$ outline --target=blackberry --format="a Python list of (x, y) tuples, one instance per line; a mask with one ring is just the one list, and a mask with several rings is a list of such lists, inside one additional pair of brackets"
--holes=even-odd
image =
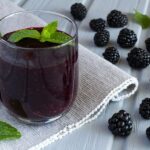
[(94, 37), (94, 41), (96, 45), (100, 47), (105, 46), (108, 44), (110, 37), (110, 35), (108, 31), (106, 30), (98, 32), (97, 32)]
[(102, 18), (98, 18), (100, 19), (95, 19), (91, 20), (89, 24), (92, 30), (97, 31), (101, 31), (105, 29), (106, 25), (105, 19), (104, 21)]
[(150, 141), (150, 126), (148, 129), (147, 127), (146, 134), (147, 136)]
[(139, 112), (144, 119), (150, 119), (150, 98), (145, 98), (140, 105)]
[(125, 28), (121, 30), (118, 37), (117, 42), (120, 46), (120, 47), (125, 48), (130, 48), (134, 46), (137, 41), (137, 35), (133, 32), (135, 31)]
[(129, 65), (133, 68), (137, 69), (141, 69), (147, 67), (150, 63), (150, 56), (148, 52), (140, 48), (133, 48), (129, 54), (128, 52), (127, 62), (128, 60)]
[(145, 40), (146, 48), (148, 51), (149, 53), (150, 51), (150, 38), (149, 38)]
[(74, 18), (75, 19), (81, 21), (86, 17), (87, 11), (86, 7), (82, 4), (80, 3), (76, 3), (72, 5), (71, 8), (71, 13)]
[(122, 14), (122, 12), (117, 10), (113, 10), (108, 14), (107, 18), (107, 22), (110, 27), (114, 27), (117, 28), (126, 26), (128, 23), (128, 17), (124, 14)]
[(109, 122), (108, 120), (109, 125), (108, 127), (111, 132), (116, 136), (120, 136), (125, 137), (129, 135), (131, 133), (133, 124), (130, 114), (128, 113), (124, 110), (120, 110), (119, 112), (114, 114), (109, 120)]
[(106, 48), (105, 52), (103, 54), (104, 58), (114, 64), (115, 64), (119, 61), (120, 57), (119, 53), (115, 47), (109, 47), (107, 48)]

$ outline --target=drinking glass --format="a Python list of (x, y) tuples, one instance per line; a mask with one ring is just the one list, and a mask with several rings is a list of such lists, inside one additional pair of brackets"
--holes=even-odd
[[(44, 123), (51, 122), (59, 118), (69, 110), (75, 100), (77, 94), (78, 84), (78, 36), (77, 27), (74, 21), (63, 15), (54, 12), (46, 11), (42, 11), (23, 11), (14, 13), (9, 15), (5, 17), (0, 20), (0, 32), (2, 37), (0, 40), (0, 88), (1, 100), (3, 104), (11, 114), (12, 114), (17, 118), (27, 123), (38, 124)], [(71, 39), (67, 42), (62, 44), (49, 46), (50, 47), (38, 47), (38, 44), (35, 48), (19, 46), (13, 43), (8, 42), (4, 37), (6, 37), (16, 30), (32, 28), (40, 29), (48, 23), (57, 20), (59, 25), (57, 30), (71, 36)], [(25, 45), (32, 41), (28, 40), (28, 42), (22, 43)]]

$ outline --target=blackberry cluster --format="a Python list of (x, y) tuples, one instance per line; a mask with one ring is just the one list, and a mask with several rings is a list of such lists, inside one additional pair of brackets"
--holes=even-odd
[(150, 38), (149, 38), (145, 40), (146, 48), (150, 53)]
[[(111, 132), (116, 136), (120, 136), (124, 137), (128, 136), (132, 132), (133, 124), (131, 117), (131, 115), (124, 110), (120, 110), (119, 112), (114, 114), (108, 121), (108, 127)], [(128, 54), (127, 60), (129, 65), (133, 68), (137, 69), (141, 69), (147, 67), (150, 63), (150, 55), (147, 51), (148, 51), (150, 52), (150, 38), (149, 38), (145, 40), (145, 42), (147, 50), (146, 52), (145, 50), (144, 50), (140, 48), (133, 48)], [(89, 24), (89, 25), (92, 30), (97, 32), (94, 37), (94, 42), (97, 46), (102, 47), (107, 45), (109, 41), (110, 37), (110, 35), (109, 31), (105, 30), (106, 26), (106, 22), (103, 18), (99, 18), (97, 19), (92, 19)], [(123, 28), (120, 32), (117, 39), (117, 43), (123, 48), (130, 48), (135, 46), (135, 45), (137, 41), (137, 36), (134, 31), (127, 28)], [(107, 23), (110, 27), (117, 28), (126, 26), (128, 23), (128, 17), (120, 11), (117, 10), (113, 10), (108, 14), (107, 19)], [(75, 20), (82, 20), (86, 17), (87, 11), (86, 7), (82, 4), (80, 3), (76, 3), (71, 6), (71, 13)], [(118, 50), (114, 47), (108, 47), (103, 54), (104, 58), (114, 64), (115, 64), (119, 61), (120, 57)], [(140, 105), (139, 110), (139, 112), (143, 118), (148, 119), (150, 119), (150, 98), (145, 98)], [(149, 140), (150, 140), (150, 127), (146, 129), (146, 134)]]
[(145, 98), (140, 105), (139, 112), (144, 119), (150, 119), (150, 98)]
[(146, 134), (147, 136), (150, 141), (150, 126), (148, 129), (147, 127)]
[(141, 69), (147, 67), (150, 63), (150, 55), (144, 50), (140, 48), (133, 48), (129, 54), (128, 52), (127, 62), (128, 60), (129, 65), (133, 68), (137, 69)]
[(106, 30), (102, 30), (104, 31), (97, 32), (94, 37), (94, 41), (97, 46), (102, 47), (107, 45), (109, 41), (110, 37), (110, 35), (108, 31)]
[(104, 20), (101, 18), (97, 19), (95, 19), (91, 20), (89, 24), (92, 30), (97, 31), (97, 32), (100, 31), (104, 30), (106, 26), (106, 24), (105, 20)]
[(137, 41), (137, 35), (133, 32), (135, 31), (125, 28), (121, 30), (118, 37), (117, 42), (120, 46), (120, 47), (125, 48), (130, 48), (134, 46)]
[(119, 28), (119, 27), (123, 27), (128, 24), (128, 17), (126, 15), (122, 14), (122, 12), (117, 10), (113, 10), (108, 14), (107, 18), (107, 22), (110, 27)]
[(119, 61), (120, 57), (118, 50), (114, 47), (109, 47), (107, 48), (106, 48), (105, 52), (103, 54), (104, 58), (114, 64), (115, 64)]
[(129, 135), (131, 132), (133, 127), (132, 127), (133, 125), (130, 114), (128, 113), (124, 110), (120, 110), (119, 112), (114, 114), (109, 120), (108, 122), (109, 124), (108, 128), (109, 128), (112, 133), (116, 136), (121, 136), (125, 137)]
[(71, 8), (71, 13), (74, 18), (75, 19), (80, 21), (84, 19), (86, 17), (87, 11), (86, 7), (82, 4), (80, 3), (76, 3), (72, 5)]

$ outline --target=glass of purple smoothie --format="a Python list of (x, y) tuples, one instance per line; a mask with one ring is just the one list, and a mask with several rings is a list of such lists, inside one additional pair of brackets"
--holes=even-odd
[[(46, 11), (22, 11), (7, 16), (0, 20), (0, 31), (2, 35), (0, 41), (0, 87), (1, 101), (6, 108), (12, 114), (17, 118), (27, 123), (37, 124), (41, 124), (51, 122), (59, 118), (69, 110), (73, 103), (75, 99), (77, 94), (78, 84), (78, 40), (77, 27), (74, 21), (73, 21), (67, 17), (57, 13)], [(69, 41), (63, 44), (59, 44), (48, 42), (41, 42), (35, 39), (25, 38), (20, 41), (16, 43), (12, 43), (8, 41), (9, 36), (18, 30), (25, 29), (35, 29), (41, 32), (44, 25), (55, 20), (57, 20), (59, 24), (58, 29), (59, 32), (63, 32), (71, 37)]]

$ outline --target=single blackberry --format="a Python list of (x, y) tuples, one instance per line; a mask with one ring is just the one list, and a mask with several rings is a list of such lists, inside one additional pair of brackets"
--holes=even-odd
[(125, 28), (121, 30), (118, 37), (117, 42), (120, 46), (120, 47), (125, 48), (130, 48), (134, 46), (137, 41), (137, 35), (133, 32), (135, 31)]
[(146, 39), (145, 42), (147, 51), (149, 51), (150, 53), (150, 38)]
[(107, 18), (107, 22), (110, 27), (114, 27), (117, 28), (126, 26), (128, 23), (128, 17), (124, 14), (122, 14), (122, 12), (117, 10), (113, 10), (108, 14)]
[(139, 110), (139, 112), (144, 119), (150, 119), (150, 98), (145, 98), (140, 105)]
[(105, 46), (108, 44), (110, 37), (110, 35), (108, 31), (106, 30), (98, 32), (97, 32), (94, 37), (94, 41), (96, 45), (100, 47)]
[(132, 68), (139, 69), (141, 69), (147, 67), (150, 63), (150, 54), (146, 51), (140, 48), (133, 48), (128, 54), (127, 60), (129, 64)]
[(97, 31), (97, 32), (100, 31), (104, 30), (106, 26), (106, 24), (105, 20), (104, 20), (101, 18), (97, 19), (95, 19), (91, 20), (89, 24), (92, 30)]
[(146, 134), (147, 136), (150, 141), (150, 126), (148, 129), (147, 127)]
[(106, 48), (105, 52), (103, 54), (104, 58), (114, 64), (115, 64), (119, 61), (120, 57), (119, 53), (115, 47), (109, 47), (107, 48)]
[(109, 126), (108, 127), (111, 132), (116, 136), (124, 136), (122, 137), (128, 136), (131, 132), (133, 127), (132, 126), (133, 124), (130, 114), (128, 113), (124, 110), (120, 110), (119, 112), (114, 114), (109, 120), (108, 122)]
[(87, 11), (86, 7), (81, 3), (76, 3), (72, 5), (71, 8), (71, 13), (74, 18), (75, 19), (80, 21), (84, 19), (86, 17)]

